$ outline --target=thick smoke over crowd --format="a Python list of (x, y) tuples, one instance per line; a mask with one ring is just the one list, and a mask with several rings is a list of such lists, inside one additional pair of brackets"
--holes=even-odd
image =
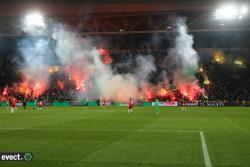
[[(36, 97), (43, 94), (50, 86), (50, 74), (47, 69), (54, 63), (55, 57), (63, 72), (75, 85), (75, 90), (81, 98), (85, 97), (91, 99), (107, 98), (111, 100), (126, 101), (130, 98), (139, 99), (149, 99), (155, 97), (155, 91), (159, 91), (157, 95), (165, 96), (166, 95), (172, 95), (169, 87), (168, 76), (174, 76), (174, 83), (177, 89), (179, 89), (184, 96), (189, 96), (193, 98), (202, 91), (195, 81), (195, 75), (198, 65), (198, 55), (192, 47), (193, 43), (192, 36), (187, 33), (187, 28), (183, 19), (179, 19), (176, 25), (177, 36), (174, 42), (174, 47), (170, 49), (168, 56), (172, 61), (164, 61), (166, 68), (170, 67), (175, 69), (162, 69), (159, 75), (160, 79), (159, 84), (154, 84), (150, 82), (150, 75), (157, 75), (157, 70), (154, 57), (151, 55), (137, 55), (135, 59), (135, 65), (130, 67), (135, 69), (131, 72), (119, 74), (109, 63), (104, 63), (99, 50), (93, 45), (89, 39), (82, 38), (80, 35), (61, 24), (53, 24), (49, 30), (43, 31), (46, 27), (41, 23), (30, 28), (23, 26), (23, 31), (32, 36), (24, 39), (19, 42), (19, 50), (24, 59), (21, 69), (23, 76), (20, 85), (20, 92), (28, 94), (32, 93), (32, 96)], [(171, 74), (165, 72), (165, 70), (171, 71)], [(59, 84), (63, 85), (62, 80)], [(164, 82), (164, 86), (160, 85)]]
[(193, 37), (187, 33), (187, 27), (184, 20), (183, 19), (179, 19), (179, 21), (177, 23), (177, 36), (174, 42), (175, 46), (174, 47), (170, 49), (169, 54), (170, 57), (176, 65), (176, 67), (175, 71), (180, 77), (184, 79), (188, 79), (192, 78), (197, 70), (198, 66), (198, 57), (197, 53), (193, 48)]
[(188, 96), (190, 100), (194, 99), (197, 93), (204, 93), (202, 89), (198, 86), (195, 76), (195, 74), (198, 68), (198, 57), (197, 53), (193, 48), (193, 38), (194, 37), (189, 34), (188, 33), (188, 29), (185, 23), (185, 19), (177, 19), (176, 26), (177, 36), (175, 39), (174, 43), (174, 47), (170, 49), (169, 53), (169, 57), (172, 62), (170, 63), (174, 64), (175, 68), (172, 70), (174, 78), (174, 83), (178, 90), (182, 91), (181, 92), (184, 96)]

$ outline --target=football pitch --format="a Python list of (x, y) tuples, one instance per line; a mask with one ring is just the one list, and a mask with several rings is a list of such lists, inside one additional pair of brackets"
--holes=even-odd
[(177, 107), (161, 107), (160, 115), (156, 115), (153, 107), (135, 107), (133, 113), (127, 114), (127, 107), (46, 107), (40, 112), (29, 108), (24, 111), (21, 107), (17, 112), (12, 114), (3, 107), (0, 107), (0, 152), (31, 152), (33, 156), (33, 161), (21, 161), (17, 162), (9, 161), (0, 161), (0, 167), (212, 167), (246, 167), (250, 166), (250, 108), (244, 107), (189, 107), (186, 112), (181, 112), (181, 108)]

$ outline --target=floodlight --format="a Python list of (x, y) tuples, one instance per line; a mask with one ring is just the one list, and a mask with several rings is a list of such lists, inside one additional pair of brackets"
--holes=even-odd
[(237, 9), (233, 6), (231, 5), (227, 6), (225, 6), (216, 10), (215, 17), (217, 19), (235, 19), (237, 17), (238, 13)]
[(31, 13), (27, 15), (26, 16), (24, 20), (25, 25), (29, 27), (38, 27), (45, 28), (46, 26), (44, 20), (44, 18), (40, 13), (36, 12), (35, 13)]
[(240, 13), (244, 15), (246, 15), (248, 13), (248, 9), (247, 6), (243, 6), (240, 10)]
[(215, 19), (218, 20), (232, 20), (241, 19), (245, 17), (247, 15), (248, 11), (248, 7), (246, 6), (239, 7), (239, 6), (232, 4), (227, 4), (229, 5), (225, 5), (219, 8), (215, 11)]
[(46, 27), (47, 29), (46, 25), (45, 20), (42, 14), (36, 11), (37, 12), (31, 12), (26, 15), (22, 20), (22, 27), (23, 31), (27, 33), (32, 35), (37, 36), (44, 34), (46, 31)]

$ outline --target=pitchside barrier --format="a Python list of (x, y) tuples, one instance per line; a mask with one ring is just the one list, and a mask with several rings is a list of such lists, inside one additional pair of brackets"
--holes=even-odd
[(0, 106), (6, 106), (7, 105), (6, 102), (0, 102)]
[[(184, 102), (185, 106), (200, 106), (200, 107), (204, 106), (209, 107), (209, 106), (213, 107), (232, 106), (250, 106), (250, 101), (242, 102), (215, 101), (211, 101), (203, 102), (199, 101), (201, 102)], [(44, 106), (63, 106), (61, 107), (70, 106), (98, 106), (103, 105), (98, 101), (91, 101), (87, 102), (81, 101), (66, 101), (62, 102), (44, 102)], [(171, 101), (167, 102), (159, 102), (159, 106), (165, 107), (169, 107), (182, 106), (183, 103), (175, 101)], [(106, 102), (105, 105), (108, 106), (128, 106), (128, 103), (116, 102)], [(153, 102), (135, 102), (135, 106), (153, 106), (156, 104)], [(35, 105), (33, 101), (26, 102), (27, 106), (33, 107)], [(6, 102), (0, 102), (0, 106), (4, 107), (7, 106)], [(16, 103), (17, 106), (21, 106), (23, 105), (22, 102), (20, 102)]]
[(152, 103), (150, 102), (142, 102), (142, 106), (152, 106)]

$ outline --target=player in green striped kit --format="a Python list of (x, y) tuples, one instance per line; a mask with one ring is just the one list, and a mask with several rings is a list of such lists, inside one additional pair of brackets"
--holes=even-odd
[(83, 105), (86, 106), (88, 105), (88, 102), (86, 98), (84, 97), (83, 101)]
[(35, 110), (37, 106), (37, 99), (35, 99), (33, 103), (33, 110)]
[(159, 115), (160, 111), (159, 106), (159, 100), (157, 99), (155, 99), (155, 110), (157, 115)]

